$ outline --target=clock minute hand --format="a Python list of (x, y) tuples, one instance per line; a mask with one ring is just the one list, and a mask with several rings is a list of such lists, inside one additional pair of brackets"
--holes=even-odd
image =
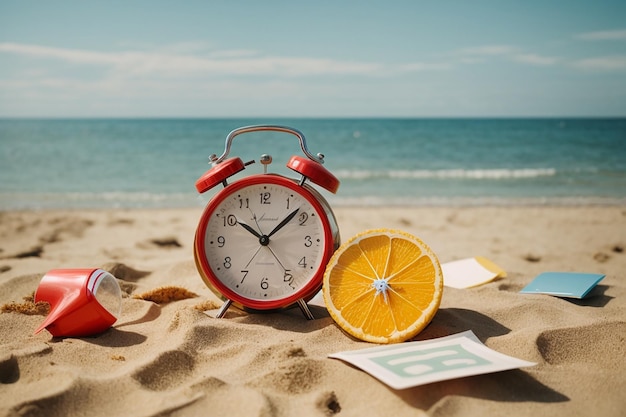
[(299, 210), (299, 208), (298, 208), (292, 212), (277, 225), (267, 236), (269, 238), (288, 223), (295, 217)]

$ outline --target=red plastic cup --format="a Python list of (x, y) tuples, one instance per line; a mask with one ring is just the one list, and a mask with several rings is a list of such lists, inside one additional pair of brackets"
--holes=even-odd
[(101, 269), (56, 269), (48, 272), (42, 279), (35, 294), (35, 302), (44, 301), (50, 303), (50, 312), (44, 321), (36, 330), (35, 335), (45, 328), (55, 337), (77, 337), (95, 335), (103, 332), (112, 326), (117, 320), (121, 312), (121, 290), (115, 277), (108, 272)]

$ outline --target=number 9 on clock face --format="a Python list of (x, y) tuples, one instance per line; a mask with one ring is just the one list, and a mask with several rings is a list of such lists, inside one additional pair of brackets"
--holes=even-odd
[(246, 178), (231, 184), (216, 194), (204, 211), (196, 233), (195, 250), (196, 263), (205, 283), (219, 295), (251, 309), (266, 310), (286, 307), (301, 299), (311, 298), (321, 287), (324, 270), (329, 259), (339, 243), (339, 235), (334, 217), (325, 200), (314, 189), (278, 175), (265, 174)]

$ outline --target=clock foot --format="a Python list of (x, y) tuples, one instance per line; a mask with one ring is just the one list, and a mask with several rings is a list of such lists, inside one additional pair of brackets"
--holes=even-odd
[(305, 299), (300, 299), (296, 301), (303, 314), (308, 320), (314, 320), (315, 318), (311, 312), (308, 306), (304, 300)]
[(222, 318), (225, 314), (228, 309), (231, 305), (233, 300), (227, 299), (222, 306), (221, 306), (216, 315), (216, 318)]

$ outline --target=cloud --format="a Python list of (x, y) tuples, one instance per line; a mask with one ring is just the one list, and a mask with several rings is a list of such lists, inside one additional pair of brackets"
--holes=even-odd
[(518, 50), (516, 47), (508, 45), (483, 45), (483, 46), (463, 48), (464, 49), (457, 50), (455, 54), (461, 56), (477, 57), (494, 56), (510, 55)]
[(106, 71), (105, 78), (114, 80), (147, 78), (171, 80), (189, 78), (204, 79), (227, 78), (253, 76), (271, 79), (328, 76), (354, 76), (384, 78), (399, 75), (453, 70), (458, 65), (479, 63), (487, 59), (499, 58), (534, 66), (547, 66), (557, 63), (558, 58), (523, 52), (517, 47), (510, 45), (485, 45), (460, 49), (444, 56), (444, 60), (434, 61), (418, 61), (392, 64), (351, 60), (290, 56), (271, 56), (255, 50), (218, 50), (203, 42), (186, 42), (160, 46), (156, 48), (144, 46), (121, 51), (98, 51), (52, 47), (37, 45), (5, 42), (0, 44), (0, 53), (9, 53), (32, 57), (38, 59), (51, 59), (71, 64), (91, 66), (97, 69)]
[[(203, 54), (193, 54), (188, 52), (194, 49), (196, 45), (178, 45), (169, 51), (153, 52), (132, 51), (112, 52), (103, 52), (49, 47), (36, 45), (9, 43), (0, 43), (0, 52), (19, 54), (45, 59), (55, 59), (77, 64), (106, 66), (117, 72), (128, 76), (149, 74), (172, 77), (186, 76), (190, 74), (213, 75), (245, 75), (301, 77), (319, 75), (379, 75), (387, 69), (380, 63), (300, 57), (264, 56), (255, 51), (214, 51)], [(188, 53), (180, 53), (184, 49)]]
[(470, 64), (482, 62), (488, 58), (500, 58), (524, 64), (536, 66), (549, 66), (557, 64), (561, 59), (553, 56), (546, 56), (534, 53), (527, 53), (522, 51), (521, 48), (511, 45), (484, 45), (482, 46), (464, 48), (456, 51), (452, 54), (462, 63)]
[(417, 62), (411, 62), (413, 63), (402, 64), (398, 66), (398, 72), (412, 72), (431, 71), (448, 70), (452, 68), (452, 65), (449, 63), (439, 63)]
[[(621, 71), (626, 70), (626, 55), (617, 55), (588, 58), (583, 58), (575, 60), (566, 60), (560, 57), (543, 55), (525, 52), (520, 48), (510, 45), (487, 45), (485, 46), (471, 47), (458, 50), (452, 55), (462, 63), (474, 63), (481, 62), (488, 58), (498, 58), (528, 65), (545, 67), (559, 65), (586, 71)], [(626, 39), (626, 30), (618, 31), (592, 32), (580, 35), (590, 40), (611, 39)]]
[(614, 71), (626, 70), (626, 56), (622, 55), (615, 55), (613, 56), (608, 56), (584, 59), (572, 62), (572, 65), (577, 68), (585, 70)]
[(588, 32), (575, 35), (575, 38), (583, 40), (591, 41), (612, 40), (626, 40), (626, 28), (621, 30), (614, 30), (602, 31)]
[(549, 66), (554, 65), (558, 63), (560, 59), (557, 57), (548, 56), (544, 56), (536, 54), (528, 53), (530, 54), (516, 54), (512, 56), (512, 60), (522, 63), (538, 66)]
[(10, 43), (0, 43), (0, 52), (6, 52), (42, 58), (54, 58), (76, 63), (91, 64), (106, 64), (110, 65), (118, 63), (121, 57), (112, 54), (80, 50), (57, 48), (34, 45)]

